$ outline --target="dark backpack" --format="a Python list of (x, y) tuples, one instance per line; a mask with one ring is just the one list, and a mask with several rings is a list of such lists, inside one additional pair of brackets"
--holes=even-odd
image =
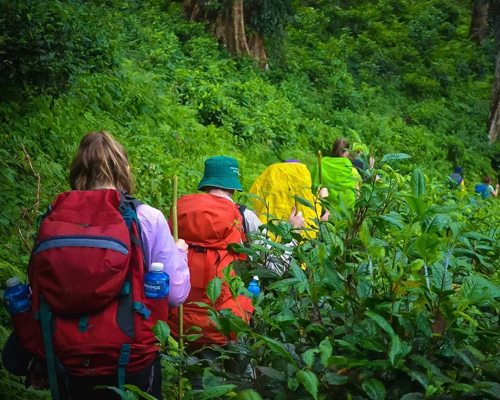
[(450, 185), (450, 189), (452, 189), (456, 188), (460, 186), (463, 180), (463, 179), (461, 175), (456, 173), (452, 173), (449, 177), (450, 181), (451, 179)]
[(489, 195), (488, 191), (488, 187), (486, 184), (483, 183), (475, 185), (475, 192), (481, 195), (482, 198), (487, 198)]

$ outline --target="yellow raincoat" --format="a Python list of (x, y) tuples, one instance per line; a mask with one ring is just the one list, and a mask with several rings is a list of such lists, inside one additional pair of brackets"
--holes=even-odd
[[(274, 218), (287, 221), (293, 207), (297, 206), (297, 212), (302, 212), (307, 227), (317, 228), (317, 224), (313, 221), (320, 218), (321, 214), (321, 205), (315, 201), (315, 197), (311, 191), (312, 183), (310, 172), (304, 164), (294, 162), (289, 163), (281, 163), (273, 164), (268, 167), (264, 171), (254, 183), (249, 192), (250, 193), (265, 199), (266, 204), (255, 198), (252, 199), (254, 208), (262, 223), (267, 223), (268, 219)], [(303, 198), (316, 207), (316, 211), (295, 201), (294, 196)], [(306, 230), (302, 232), (305, 237), (316, 237), (315, 232)]]

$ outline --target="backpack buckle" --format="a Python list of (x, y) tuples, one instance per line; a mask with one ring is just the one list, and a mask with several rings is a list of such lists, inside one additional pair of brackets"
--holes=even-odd
[(128, 206), (127, 205), (124, 201), (121, 201), (119, 205), (118, 206), (118, 211), (122, 214), (124, 214)]
[(192, 246), (195, 250), (195, 252), (200, 253), (207, 253), (207, 251), (208, 249), (204, 247), (198, 245), (194, 245)]
[(144, 303), (138, 302), (133, 302), (133, 307), (135, 311), (142, 315), (144, 319), (148, 319), (151, 314), (151, 311), (147, 309)]
[(130, 349), (130, 344), (123, 344), (121, 349), (118, 364), (120, 366), (125, 366), (129, 363)]

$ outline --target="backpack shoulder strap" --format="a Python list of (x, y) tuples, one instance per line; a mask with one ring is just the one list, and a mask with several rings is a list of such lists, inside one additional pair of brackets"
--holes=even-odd
[(237, 203), (236, 206), (242, 218), (242, 225), (244, 233), (247, 234), (249, 231), (248, 224), (244, 213), (247, 208), (247, 206)]
[(123, 210), (128, 206), (129, 206), (135, 211), (137, 211), (137, 207), (141, 204), (143, 204), (141, 201), (135, 198), (124, 190), (121, 190), (120, 193), (121, 197), (120, 210), (121, 211), (123, 206)]

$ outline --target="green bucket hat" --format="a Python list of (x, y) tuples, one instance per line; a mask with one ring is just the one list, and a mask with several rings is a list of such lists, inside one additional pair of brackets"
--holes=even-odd
[(204, 187), (209, 186), (225, 189), (243, 191), (239, 178), (239, 163), (234, 158), (225, 156), (219, 156), (215, 157), (212, 157), (206, 160), (205, 163), (204, 175), (198, 186), (197, 190), (203, 190)]

